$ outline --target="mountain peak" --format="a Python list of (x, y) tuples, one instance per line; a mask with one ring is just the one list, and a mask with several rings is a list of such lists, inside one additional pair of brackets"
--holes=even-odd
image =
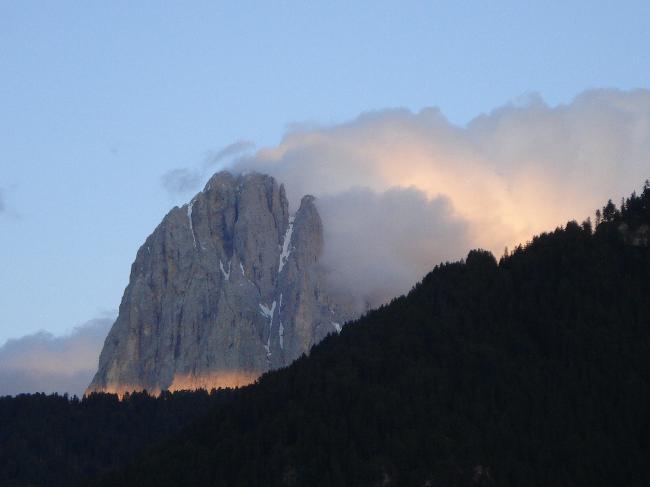
[(139, 250), (120, 307), (119, 315), (104, 344), (97, 373), (87, 391), (123, 392), (144, 389), (153, 392), (169, 389), (234, 387), (250, 383), (265, 371), (287, 365), (328, 334), (339, 329), (333, 324), (344, 322), (348, 317), (325, 293), (323, 270), (318, 264), (323, 248), (322, 224), (312, 196), (304, 196), (295, 215), (291, 215), (284, 188), (271, 177), (260, 173), (237, 175), (222, 171), (211, 177), (204, 189), (184, 205), (169, 212)]

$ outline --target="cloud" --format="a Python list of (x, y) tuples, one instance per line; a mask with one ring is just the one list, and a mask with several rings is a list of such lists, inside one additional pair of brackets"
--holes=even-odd
[(162, 176), (162, 183), (164, 188), (171, 194), (180, 194), (195, 190), (200, 186), (203, 176), (201, 172), (195, 169), (187, 168), (177, 168), (169, 171)]
[(4, 216), (12, 220), (17, 220), (21, 218), (20, 213), (16, 209), (13, 200), (8, 196), (19, 187), (15, 184), (8, 184), (10, 185), (0, 186), (0, 217)]
[(230, 144), (213, 154), (209, 154), (204, 163), (203, 168), (208, 169), (223, 161), (242, 154), (253, 149), (255, 145), (249, 141), (237, 141)]
[(330, 290), (341, 298), (352, 297), (354, 308), (359, 311), (386, 301), (413, 286), (424, 271), (432, 267), (431, 256), (435, 255), (440, 260), (448, 260), (455, 257), (455, 249), (469, 247), (468, 224), (454, 216), (448, 199), (444, 196), (428, 199), (424, 193), (414, 188), (393, 188), (380, 193), (364, 188), (357, 188), (332, 196), (325, 195), (318, 202), (322, 219), (327, 223), (324, 227), (325, 249), (322, 262), (327, 268)]
[(245, 141), (237, 141), (230, 144), (216, 152), (208, 154), (202, 163), (196, 166), (178, 168), (168, 171), (162, 176), (161, 181), (164, 189), (171, 195), (182, 195), (198, 189), (208, 173), (213, 171), (216, 165), (226, 162), (251, 150), (254, 146), (253, 142)]
[(376, 304), (380, 297), (403, 292), (440, 261), (463, 257), (471, 247), (486, 247), (499, 256), (505, 247), (524, 242), (537, 233), (557, 227), (571, 219), (584, 219), (609, 198), (616, 200), (636, 189), (650, 176), (650, 90), (593, 90), (582, 93), (570, 103), (551, 107), (535, 94), (475, 118), (465, 127), (450, 124), (437, 108), (426, 108), (416, 114), (402, 108), (366, 113), (351, 122), (329, 126), (299, 126), (285, 135), (280, 144), (239, 159), (229, 166), (235, 171), (254, 170), (270, 174), (285, 184), (294, 211), (302, 194), (315, 194), (327, 234), (325, 256), (340, 290), (354, 290), (357, 298)]
[(96, 370), (100, 351), (109, 329), (113, 322), (113, 318), (104, 317), (91, 320), (73, 330), (70, 334), (58, 337), (43, 331), (16, 339), (9, 339), (0, 349), (0, 395), (14, 395), (19, 393), (38, 392), (50, 393), (55, 392), (82, 395)]

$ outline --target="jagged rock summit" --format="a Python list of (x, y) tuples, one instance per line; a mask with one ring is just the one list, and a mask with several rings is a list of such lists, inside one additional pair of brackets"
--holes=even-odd
[(329, 298), (324, 289), (324, 272), (318, 263), (324, 246), (322, 224), (312, 196), (304, 196), (295, 215), (290, 215), (284, 188), (271, 177), (257, 173), (235, 176), (226, 171), (214, 175), (203, 190), (186, 205), (172, 209), (138, 251), (116, 320), (105, 342), (99, 360), (98, 370), (87, 391), (124, 392), (145, 389), (149, 391), (241, 386), (251, 382), (266, 371), (287, 365), (328, 334), (340, 330), (340, 325), (349, 315)]

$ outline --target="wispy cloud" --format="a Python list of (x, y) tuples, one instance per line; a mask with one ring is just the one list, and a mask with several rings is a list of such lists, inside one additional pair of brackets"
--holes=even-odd
[(14, 199), (9, 196), (19, 187), (15, 184), (10, 184), (8, 185), (0, 186), (0, 217), (5, 217), (11, 220), (17, 220), (21, 218), (21, 214), (16, 210)]
[(228, 162), (234, 158), (240, 156), (253, 149), (254, 143), (247, 141), (237, 141), (215, 152), (208, 153), (203, 162), (200, 164), (193, 166), (177, 168), (167, 172), (162, 176), (161, 181), (164, 188), (170, 195), (182, 195), (187, 194), (198, 189), (203, 181), (211, 174), (218, 165)]
[(196, 169), (188, 168), (178, 168), (167, 172), (162, 177), (162, 184), (166, 191), (172, 195), (179, 194), (184, 194), (197, 189), (202, 181), (203, 176), (202, 172)]
[(254, 147), (254, 143), (247, 141), (237, 141), (228, 145), (214, 153), (210, 153), (204, 162), (203, 167), (206, 169), (211, 169), (216, 165), (231, 158), (241, 155), (253, 149)]
[(376, 304), (380, 297), (403, 292), (434, 265), (447, 259), (463, 257), (471, 247), (489, 248), (499, 256), (505, 247), (524, 242), (537, 232), (552, 229), (572, 218), (584, 219), (607, 200), (629, 194), (650, 176), (650, 90), (592, 90), (579, 95), (569, 104), (551, 107), (535, 94), (477, 117), (465, 127), (453, 125), (435, 107), (413, 113), (403, 108), (367, 113), (350, 122), (326, 127), (305, 126), (289, 132), (278, 146), (263, 149), (248, 157), (241, 158), (231, 166), (234, 171), (255, 170), (273, 175), (285, 185), (294, 210), (302, 194), (315, 194), (327, 233), (324, 258), (337, 277), (336, 287)]
[(12, 395), (31, 392), (66, 392), (79, 395), (83, 394), (97, 368), (99, 354), (103, 343), (113, 321), (113, 317), (102, 317), (90, 321), (76, 328), (68, 335), (56, 336), (44, 331), (7, 341), (0, 349), (0, 395)]

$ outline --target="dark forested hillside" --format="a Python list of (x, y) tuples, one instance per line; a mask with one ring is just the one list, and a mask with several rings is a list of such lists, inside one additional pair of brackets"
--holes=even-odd
[(145, 447), (169, 436), (198, 416), (206, 413), (210, 407), (226, 402), (232, 394), (228, 391), (214, 391), (210, 394), (200, 391), (167, 393), (154, 397), (141, 393), (127, 395), (121, 402), (116, 395), (96, 394), (81, 399), (58, 395), (28, 394), (11, 397), (0, 397), (0, 486), (61, 486), (84, 485), (87, 478), (128, 463)]
[(340, 335), (330, 337), (287, 369), (265, 375), (257, 385), (236, 392), (230, 403), (218, 408), (124, 470), (101, 480), (100, 485), (349, 486), (457, 486), (462, 485), (539, 486), (650, 485), (650, 256), (648, 245), (650, 214), (650, 187), (647, 183), (641, 196), (632, 195), (619, 209), (610, 203), (597, 216), (595, 231), (589, 222), (573, 223), (537, 238), (497, 262), (489, 252), (472, 250), (465, 261), (436, 267), (412, 292), (346, 326)]
[[(76, 474), (98, 472), (96, 449), (114, 450), (115, 460), (101, 464), (101, 471), (116, 465), (116, 470), (83, 485), (114, 486), (541, 486), (650, 485), (650, 231), (650, 184), (640, 196), (632, 195), (619, 209), (610, 203), (597, 213), (595, 225), (573, 223), (541, 236), (497, 261), (488, 251), (472, 250), (465, 261), (437, 266), (410, 293), (344, 327), (340, 335), (330, 336), (289, 367), (263, 376), (254, 386), (215, 395), (209, 412), (179, 431), (170, 431), (171, 415), (127, 414), (128, 408), (104, 396), (90, 397), (108, 410), (95, 406), (94, 415), (79, 412), (85, 403), (61, 405), (54, 401), (41, 412), (25, 412), (22, 407), (34, 408), (34, 396), (23, 407), (17, 398), (0, 401), (0, 475), (11, 475), (16, 465), (67, 469)], [(134, 454), (166, 433), (172, 436), (138, 455)], [(86, 449), (90, 451), (70, 462), (69, 453)], [(38, 477), (30, 485), (55, 485)], [(192, 413), (182, 408), (175, 412), (187, 420)], [(76, 426), (83, 434), (69, 433)]]

